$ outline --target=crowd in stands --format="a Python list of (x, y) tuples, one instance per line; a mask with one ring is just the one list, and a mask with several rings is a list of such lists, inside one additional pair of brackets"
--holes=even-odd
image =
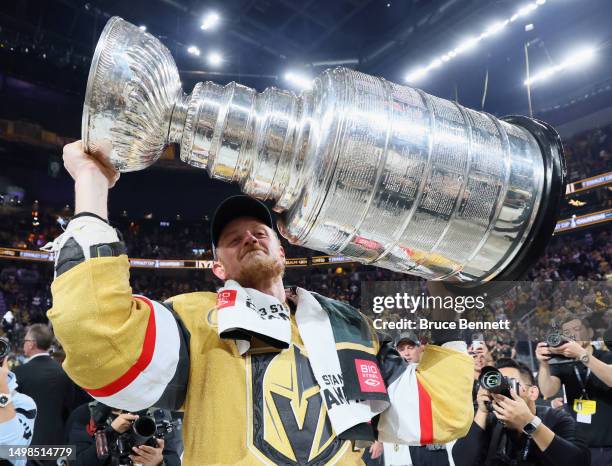
[[(183, 220), (179, 217), (171, 220), (164, 220), (148, 218), (133, 220), (122, 214), (111, 218), (111, 223), (120, 230), (127, 247), (129, 256), (135, 258), (160, 259), (212, 259), (210, 236), (210, 225), (208, 215), (198, 221)], [(0, 211), (0, 219), (5, 227), (0, 230), (0, 247), (36, 250), (61, 234), (63, 226), (73, 214), (67, 209), (57, 211), (49, 210), (39, 211), (38, 203), (34, 203), (31, 210), (14, 209), (4, 212)], [(305, 257), (319, 254), (310, 250), (291, 245), (285, 242), (284, 246), (290, 257)]]
[(529, 273), (528, 279), (539, 281), (556, 280), (606, 280), (612, 272), (611, 266), (612, 250), (612, 236), (609, 231), (604, 228), (566, 236), (560, 236), (553, 238), (546, 251)]
[[(177, 219), (170, 221), (161, 220), (143, 219), (137, 221), (129, 219), (121, 214), (112, 218), (112, 222), (121, 232), (128, 248), (130, 257), (141, 258), (166, 259), (200, 259), (211, 256), (209, 233), (210, 228), (207, 217), (202, 221), (184, 221)], [(68, 221), (72, 214), (68, 209), (57, 211), (50, 210), (38, 211), (38, 203), (34, 202), (31, 211), (15, 210), (10, 211), (0, 217), (7, 219), (5, 223), (8, 227), (0, 230), (0, 245), (7, 247), (36, 250), (61, 234), (63, 225)], [(34, 212), (38, 214), (34, 221)]]
[(601, 128), (579, 134), (568, 140), (564, 141), (564, 154), (566, 159), (568, 172), (568, 180), (571, 182), (576, 181), (602, 173), (609, 171), (612, 163), (612, 125), (608, 125)]
[[(603, 315), (610, 303), (610, 296), (600, 290), (598, 294), (576, 289), (572, 295), (557, 299), (554, 303), (536, 288), (552, 283), (570, 281), (577, 283), (584, 282), (586, 287), (596, 282), (610, 279), (610, 265), (612, 258), (612, 237), (606, 228), (601, 228), (555, 237), (551, 242), (546, 252), (530, 271), (526, 279), (532, 281), (532, 289), (523, 289), (497, 307), (491, 307), (486, 318), (494, 319), (520, 317), (513, 313), (514, 309), (533, 310), (535, 317), (531, 321), (536, 328), (544, 328), (554, 315), (552, 308), (564, 307), (579, 312), (597, 312)], [(4, 260), (0, 264), (0, 319), (6, 315), (12, 323), (4, 328), (17, 338), (23, 335), (24, 328), (32, 323), (47, 322), (45, 312), (51, 306), (50, 284), (52, 280), (52, 264)], [(371, 282), (418, 280), (418, 278), (375, 267), (356, 264), (343, 264), (333, 266), (287, 267), (285, 282), (290, 285), (300, 286), (363, 308), (361, 297), (361, 284)], [(209, 270), (178, 270), (132, 269), (132, 286), (134, 293), (164, 300), (178, 294), (201, 290), (213, 290), (222, 285)], [(523, 331), (520, 322), (514, 326), (514, 332), (497, 332), (495, 336), (501, 348), (505, 345), (514, 346), (519, 339), (515, 333)], [(125, 237), (137, 239), (137, 231), (128, 231)], [(399, 318), (404, 316), (387, 314), (387, 318)], [(603, 329), (605, 323), (598, 316)]]

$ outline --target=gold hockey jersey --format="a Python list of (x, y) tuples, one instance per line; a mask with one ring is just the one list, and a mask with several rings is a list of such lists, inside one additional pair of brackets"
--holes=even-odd
[[(71, 378), (97, 399), (109, 406), (134, 411), (153, 406), (184, 410), (184, 466), (273, 464), (294, 465), (362, 465), (363, 450), (353, 451), (351, 442), (340, 440), (333, 431), (303, 344), (293, 317), (291, 346), (282, 351), (255, 343), (246, 356), (240, 356), (234, 341), (219, 338), (216, 326), (216, 294), (208, 292), (184, 294), (161, 303), (133, 295), (129, 283), (129, 263), (126, 256), (88, 259), (60, 276), (52, 283), (53, 307), (47, 314), (66, 353), (64, 368)], [(401, 376), (389, 390), (394, 421), (387, 422), (387, 440), (419, 444), (424, 438), (437, 443), (466, 435), (473, 417), (471, 394), (473, 362), (467, 355), (429, 344), (417, 373)]]

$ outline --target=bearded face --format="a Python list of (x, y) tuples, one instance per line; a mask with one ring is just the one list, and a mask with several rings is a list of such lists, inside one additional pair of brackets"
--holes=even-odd
[(223, 230), (218, 242), (217, 251), (218, 260), (213, 267), (213, 273), (222, 280), (234, 279), (244, 287), (259, 288), (276, 279), (283, 276), (285, 267), (285, 256), (284, 251), (274, 231), (257, 219), (248, 217), (240, 217), (227, 224)]
[(248, 251), (245, 257), (246, 259), (242, 265), (235, 280), (244, 287), (253, 288), (257, 288), (266, 277), (270, 279), (283, 276), (285, 268), (284, 260), (278, 260), (281, 258), (267, 255), (263, 249), (256, 248)]

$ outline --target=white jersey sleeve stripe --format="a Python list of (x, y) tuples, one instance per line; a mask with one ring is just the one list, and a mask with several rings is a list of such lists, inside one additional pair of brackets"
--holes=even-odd
[(119, 378), (103, 387), (96, 389), (85, 389), (89, 394), (99, 401), (109, 406), (129, 411), (136, 411), (150, 407), (161, 397), (164, 391), (173, 378), (178, 367), (181, 345), (181, 340), (177, 323), (171, 311), (163, 305), (141, 296), (134, 296), (135, 299), (139, 299), (145, 302), (151, 311), (144, 339), (141, 355), (131, 368)]

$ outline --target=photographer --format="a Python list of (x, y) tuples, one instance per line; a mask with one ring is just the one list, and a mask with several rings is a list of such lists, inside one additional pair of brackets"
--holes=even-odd
[[(112, 454), (102, 458), (98, 457), (95, 433), (96, 429), (96, 423), (91, 415), (89, 404), (85, 403), (77, 408), (71, 415), (67, 423), (67, 443), (75, 445), (77, 450), (76, 466), (105, 466), (114, 464)], [(177, 452), (167, 447), (164, 439), (156, 439), (157, 447), (142, 445), (134, 448), (134, 452), (129, 458), (133, 464), (140, 464), (144, 466), (180, 466), (180, 460)], [(128, 431), (132, 426), (138, 415), (123, 412), (119, 410), (113, 410), (105, 421), (104, 434), (109, 445), (120, 435)]]
[(510, 397), (480, 387), (477, 398), (478, 408), (473, 423), (467, 436), (457, 441), (452, 452), (456, 466), (497, 465), (515, 464), (520, 465), (557, 465), (570, 464), (574, 466), (588, 466), (590, 457), (588, 449), (576, 435), (576, 424), (567, 413), (562, 410), (536, 406), (535, 401), (540, 394), (532, 373), (526, 365), (510, 359), (500, 359), (496, 366), (503, 377), (501, 384), (507, 384), (506, 392)]
[(472, 396), (475, 410), (477, 407), (477, 402), (476, 400), (479, 387), (478, 381), (483, 367), (494, 364), (494, 360), (485, 341), (474, 340), (468, 348), (468, 353), (474, 358), (474, 382), (472, 392)]
[[(8, 342), (5, 338), (0, 338), (0, 357), (0, 445), (29, 446), (32, 439), (35, 419), (37, 411), (35, 402), (28, 396), (16, 391), (18, 384), (17, 385), (16, 376), (8, 369)], [(26, 460), (18, 460), (4, 461), (0, 456), (0, 465), (8, 464), (12, 464), (16, 466), (25, 466)]]
[[(586, 319), (579, 319), (572, 315), (567, 317), (561, 328), (566, 342), (554, 348), (545, 343), (539, 343), (536, 352), (540, 365), (538, 380), (543, 395), (547, 397), (554, 396), (564, 384), (567, 401), (566, 409), (577, 422), (577, 432), (582, 435), (591, 450), (592, 465), (612, 465), (612, 430), (609, 423), (612, 418), (612, 352), (595, 349), (591, 344), (593, 330)], [(561, 356), (567, 359), (563, 363), (551, 364), (550, 358)]]

